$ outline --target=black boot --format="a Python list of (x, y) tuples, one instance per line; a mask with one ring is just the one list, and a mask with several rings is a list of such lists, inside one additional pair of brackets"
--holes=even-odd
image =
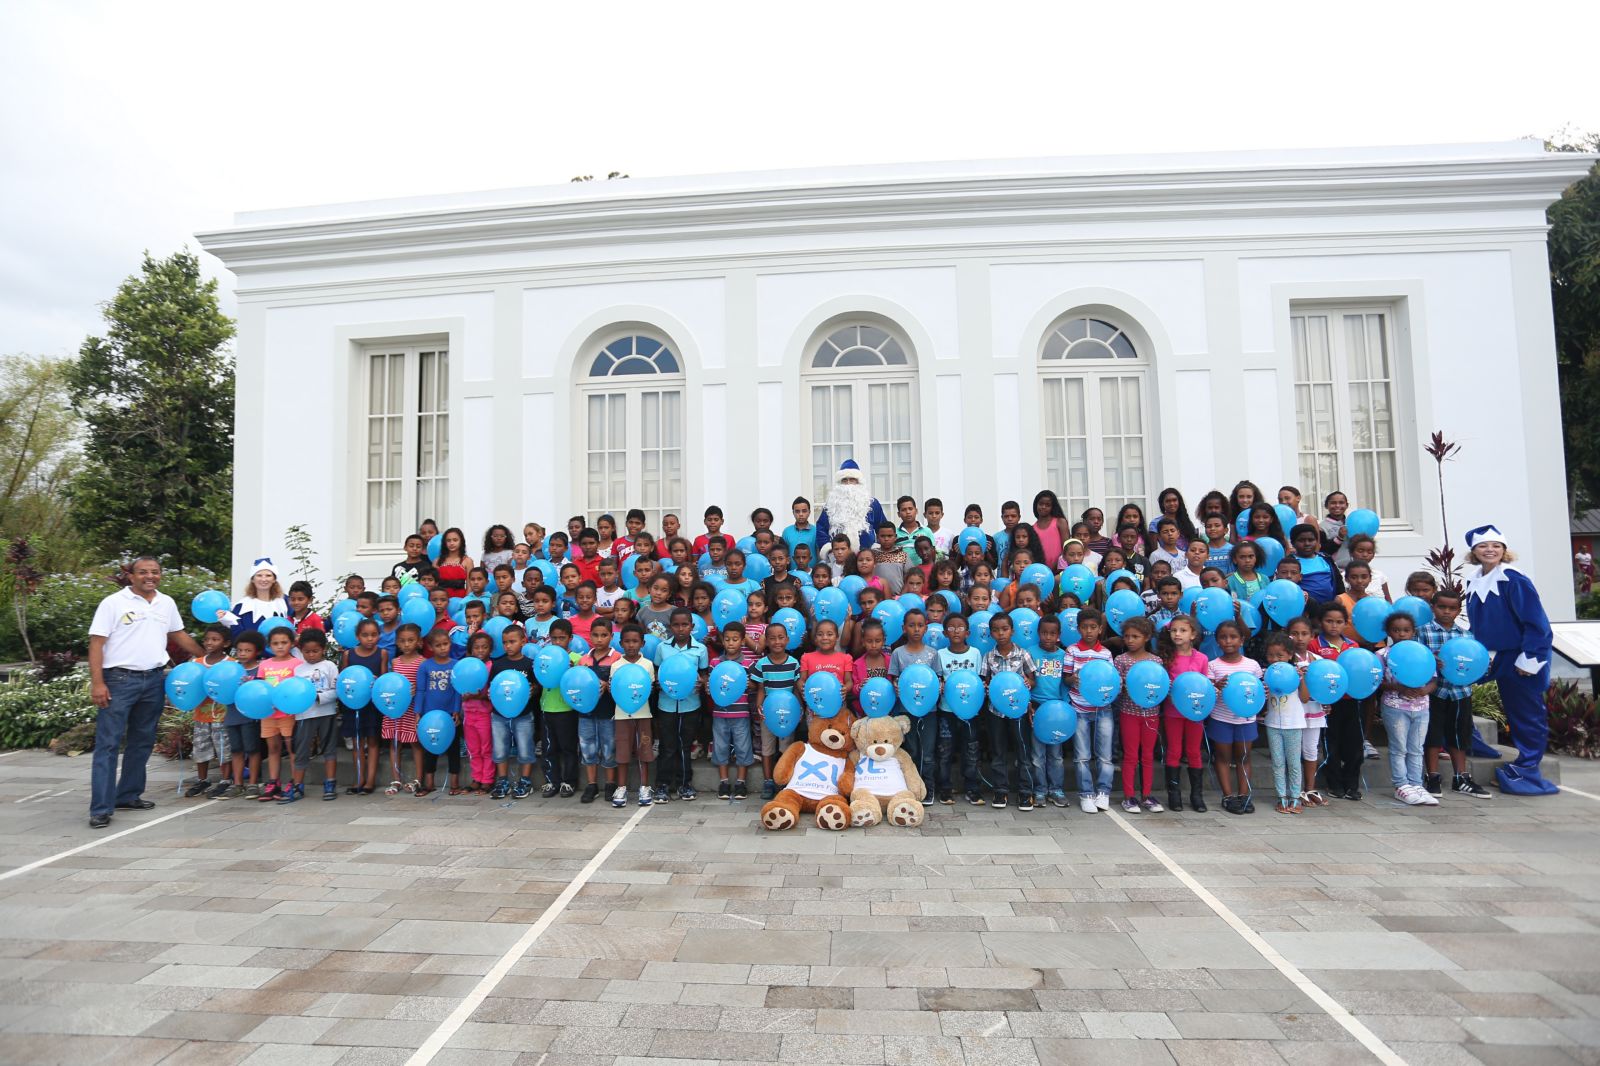
[(1188, 774), (1191, 788), (1190, 797), (1190, 807), (1196, 812), (1205, 813), (1208, 809), (1203, 796), (1204, 777), (1204, 769), (1190, 768)]
[(1180, 767), (1166, 767), (1165, 771), (1167, 794), (1167, 809), (1171, 811), (1183, 811), (1180, 771)]

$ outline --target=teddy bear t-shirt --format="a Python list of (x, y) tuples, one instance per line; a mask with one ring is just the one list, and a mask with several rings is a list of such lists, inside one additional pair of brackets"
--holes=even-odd
[(864, 756), (857, 761), (855, 783), (857, 788), (863, 788), (874, 796), (891, 796), (907, 789), (907, 783), (898, 757), (880, 760)]
[(845, 768), (845, 759), (807, 744), (795, 766), (787, 787), (808, 800), (818, 801), (839, 795), (838, 782)]

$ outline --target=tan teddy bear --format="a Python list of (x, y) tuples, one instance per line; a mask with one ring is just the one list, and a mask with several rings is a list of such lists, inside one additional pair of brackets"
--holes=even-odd
[(850, 728), (856, 750), (851, 755), (855, 779), (849, 796), (853, 826), (872, 826), (885, 818), (892, 824), (904, 827), (915, 827), (924, 821), (923, 801), (927, 796), (926, 786), (909, 755), (900, 746), (911, 727), (911, 719), (901, 716), (858, 719)]

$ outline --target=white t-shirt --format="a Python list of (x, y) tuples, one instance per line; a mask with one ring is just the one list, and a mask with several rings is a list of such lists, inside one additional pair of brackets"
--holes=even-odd
[(167, 647), (168, 635), (184, 628), (175, 600), (157, 591), (150, 602), (128, 587), (105, 597), (98, 605), (89, 630), (90, 635), (106, 638), (102, 662), (103, 668), (122, 668), (136, 670), (150, 670), (164, 667), (168, 660)]
[(865, 790), (876, 797), (889, 797), (907, 789), (907, 782), (898, 758), (880, 760), (865, 756), (858, 759), (856, 766), (855, 787)]
[(1181, 570), (1175, 570), (1172, 575), (1177, 578), (1185, 590), (1200, 587), (1200, 575), (1194, 572), (1185, 564)]
[(787, 787), (808, 799), (816, 801), (839, 795), (838, 786), (839, 780), (845, 769), (845, 759), (841, 756), (834, 756), (807, 745), (796, 764)]

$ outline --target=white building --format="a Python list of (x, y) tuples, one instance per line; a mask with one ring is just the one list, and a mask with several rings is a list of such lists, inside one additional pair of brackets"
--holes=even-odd
[(199, 237), (236, 275), (239, 309), (234, 583), (296, 523), (313, 533), (323, 573), (380, 572), (423, 516), (464, 527), (473, 542), (492, 521), (560, 528), (571, 513), (678, 511), (693, 531), (706, 504), (721, 503), (737, 532), (761, 503), (784, 517), (795, 494), (815, 496), (843, 456), (858, 459), (881, 497), (940, 495), (952, 523), (976, 500), (994, 529), (1000, 501), (1054, 487), (1070, 512), (1134, 500), (1150, 511), (1159, 488), (1176, 484), (1190, 501), (1249, 476), (1269, 492), (1295, 482), (1313, 503), (1335, 486), (1382, 515), (1381, 566), (1398, 582), (1442, 536), (1434, 468), (1421, 446), (1435, 428), (1464, 445), (1448, 474), (1453, 532), (1493, 519), (1510, 535), (1557, 617), (1571, 617), (1562, 453), (1543, 211), (1593, 160), (1516, 143), (1393, 148), (951, 163), (619, 181), (239, 214), (235, 227)]

